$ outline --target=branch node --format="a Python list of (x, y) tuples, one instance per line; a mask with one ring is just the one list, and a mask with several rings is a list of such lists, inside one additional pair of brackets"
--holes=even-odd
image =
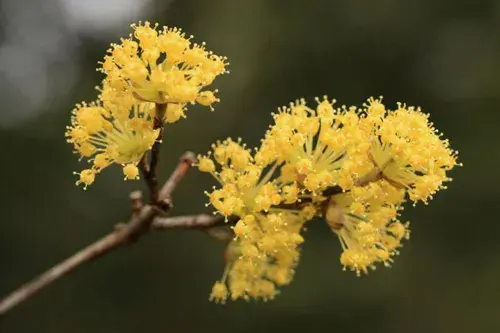
[(191, 166), (197, 162), (197, 160), (196, 156), (193, 152), (189, 151), (186, 151), (180, 158), (180, 162), (184, 163), (188, 163)]
[(131, 201), (131, 205), (132, 215), (133, 217), (138, 215), (144, 205), (143, 202), (143, 195), (141, 191), (139, 190), (135, 190), (130, 193), (129, 197)]
[(173, 207), (173, 203), (170, 197), (168, 197), (160, 200), (157, 205), (153, 206), (156, 213), (160, 216), (165, 217), (171, 215), (169, 214)]

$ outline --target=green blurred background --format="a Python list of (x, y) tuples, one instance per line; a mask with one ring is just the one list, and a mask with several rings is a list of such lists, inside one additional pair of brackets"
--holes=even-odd
[[(168, 127), (160, 163), (163, 181), (183, 151), (206, 152), (213, 141), (231, 136), (243, 138), (250, 146), (256, 145), (271, 121), (271, 111), (299, 97), (311, 98), (327, 94), (343, 104), (361, 104), (367, 97), (383, 95), (386, 104), (393, 106), (398, 100), (421, 106), (459, 152), (464, 166), (453, 171), (454, 181), (428, 205), (409, 206), (402, 219), (412, 220), (412, 235), (391, 269), (381, 268), (361, 278), (341, 270), (338, 258), (341, 246), (321, 220), (309, 225), (301, 262), (294, 280), (275, 301), (267, 303), (237, 302), (221, 306), (207, 302), (212, 283), (222, 275), (224, 245), (197, 231), (169, 231), (155, 233), (132, 247), (120, 250), (86, 266), (48, 288), (0, 318), (0, 332), (121, 332), (395, 332), (500, 332), (500, 252), (498, 212), (500, 122), (500, 2), (496, 0), (382, 0), (316, 1), (226, 0), (146, 0), (65, 0), (27, 1), (0, 0), (0, 148), (3, 156), (0, 171), (0, 297), (64, 258), (110, 231), (117, 222), (126, 221), (129, 212), (128, 191), (144, 186), (139, 182), (123, 182), (119, 168), (108, 168), (86, 192), (75, 186), (72, 172), (83, 167), (63, 137), (74, 103), (95, 98), (94, 86), (103, 78), (94, 69), (110, 44), (129, 32), (128, 23), (143, 19), (181, 27), (217, 53), (229, 57), (231, 73), (215, 80), (222, 101), (213, 113), (196, 106), (189, 109), (188, 118)], [(175, 215), (207, 211), (203, 190), (213, 186), (211, 178), (194, 170), (181, 183), (174, 195)]]

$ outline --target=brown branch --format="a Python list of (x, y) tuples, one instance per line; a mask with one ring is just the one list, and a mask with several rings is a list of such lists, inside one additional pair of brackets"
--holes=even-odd
[(154, 217), (155, 211), (149, 206), (145, 206), (138, 216), (130, 221), (129, 224), (121, 226), (106, 236), (86, 247), (62, 262), (56, 265), (33, 280), (12, 293), (0, 302), (0, 316), (18, 304), (32, 296), (38, 291), (51, 284), (58, 279), (66, 275), (85, 263), (91, 261), (104, 255), (135, 238), (135, 234), (139, 232), (146, 221), (151, 221)]
[(148, 163), (147, 158), (148, 153), (145, 153), (139, 162), (138, 167), (141, 172), (142, 176), (145, 180), (149, 177), (149, 167)]
[(154, 218), (151, 228), (155, 229), (172, 229), (176, 228), (193, 229), (202, 229), (209, 228), (226, 224), (224, 216), (219, 215), (200, 214), (196, 215), (191, 215), (172, 217), (167, 217), (167, 218), (158, 216)]
[(145, 220), (152, 221), (151, 228), (157, 230), (173, 229), (177, 228), (188, 229), (203, 229), (225, 224), (223, 216), (217, 216), (205, 214), (171, 217), (167, 218), (163, 217), (155, 216), (155, 210), (150, 206), (145, 206), (137, 217), (132, 219), (129, 224), (120, 226), (116, 230), (78, 252), (45, 272), (30, 282), (22, 286), (0, 302), (0, 315), (2, 315), (15, 306), (29, 298), (42, 289), (48, 286), (57, 280), (68, 274), (85, 263), (98, 258), (124, 245), (136, 240), (136, 232), (140, 231)]
[(158, 204), (159, 200), (158, 175), (158, 171), (157, 169), (161, 144), (162, 142), (164, 127), (164, 117), (166, 112), (167, 104), (156, 104), (155, 105), (155, 116), (153, 120), (153, 129), (158, 129), (159, 131), (157, 139), (153, 145), (150, 153), (151, 155), (149, 166), (147, 164), (146, 153), (139, 163), (139, 167), (149, 189), (149, 195), (150, 203), (154, 205)]
[[(85, 263), (100, 257), (123, 245), (133, 243), (152, 229), (151, 226), (158, 214), (168, 212), (171, 206), (169, 205), (166, 212), (162, 207), (146, 205), (141, 208), (139, 212), (133, 212), (131, 220), (126, 224), (120, 225), (111, 233), (81, 250), (67, 259), (51, 268), (30, 282), (24, 285), (0, 301), (0, 316), (20, 303), (28, 299), (39, 291), (71, 272)], [(186, 173), (192, 163), (193, 153), (186, 153), (181, 158), (178, 165), (159, 193), (158, 198), (161, 202), (168, 203), (170, 197), (176, 186)], [(161, 227), (154, 227), (157, 229), (180, 228), (202, 228), (205, 224), (207, 227), (218, 222), (218, 217), (212, 217), (213, 221), (207, 220), (204, 214), (201, 218), (190, 216), (183, 218), (178, 217), (171, 220), (165, 218), (157, 220)], [(136, 192), (131, 197), (133, 206), (143, 202)]]
[(152, 229), (195, 229), (203, 231), (216, 240), (227, 242), (234, 238), (234, 234), (232, 228), (239, 219), (237, 216), (231, 216), (227, 219), (220, 215), (198, 214), (200, 215), (192, 215), (173, 217), (166, 218), (162, 217), (156, 217), (152, 224)]
[(159, 200), (161, 201), (170, 200), (171, 193), (173, 192), (179, 182), (184, 176), (185, 174), (196, 161), (196, 158), (193, 152), (187, 152), (182, 155), (176, 168), (172, 173), (170, 177), (159, 192)]
[(142, 192), (138, 190), (134, 191), (132, 191), (129, 196), (129, 197), (131, 201), (131, 207), (132, 217), (134, 217), (138, 215), (141, 211), (144, 206), (143, 201)]

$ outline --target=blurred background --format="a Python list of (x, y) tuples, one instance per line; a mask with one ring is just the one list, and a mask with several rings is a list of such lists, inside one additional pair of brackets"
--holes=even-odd
[[(196, 106), (189, 109), (188, 118), (168, 127), (160, 163), (163, 181), (186, 149), (204, 154), (214, 140), (239, 136), (254, 147), (271, 121), (270, 112), (296, 98), (329, 95), (343, 104), (361, 104), (367, 97), (383, 95), (386, 104), (393, 107), (398, 100), (421, 106), (458, 151), (464, 166), (453, 171), (454, 181), (427, 206), (408, 207), (402, 219), (412, 221), (412, 235), (391, 269), (381, 268), (361, 278), (340, 269), (338, 240), (320, 220), (309, 225), (303, 256), (293, 283), (272, 303), (238, 302), (221, 306), (207, 302), (212, 283), (223, 274), (223, 244), (198, 231), (161, 231), (126, 249), (122, 249), (92, 263), (47, 288), (0, 319), (0, 332), (96, 332), (343, 332), (500, 332), (500, 225), (496, 208), (500, 183), (500, 111), (500, 2), (495, 0), (381, 0), (317, 1), (223, 0), (57, 0), (31, 1), (1, 0), (0, 9), (0, 147), (3, 156), (0, 170), (0, 297), (111, 230), (116, 223), (127, 221), (129, 210), (128, 192), (144, 186), (139, 182), (124, 182), (119, 167), (107, 168), (86, 192), (74, 185), (76, 178), (71, 172), (84, 168), (63, 137), (74, 103), (96, 99), (95, 87), (103, 77), (94, 70), (110, 44), (129, 34), (129, 23), (144, 19), (182, 28), (199, 41), (206, 41), (210, 49), (229, 58), (231, 73), (215, 80), (222, 101), (213, 113)], [(214, 185), (211, 178), (194, 170), (182, 182), (174, 195), (175, 215), (208, 211), (203, 190)]]

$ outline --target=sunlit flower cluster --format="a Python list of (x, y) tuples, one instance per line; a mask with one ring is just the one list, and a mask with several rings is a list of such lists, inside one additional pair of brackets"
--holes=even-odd
[(442, 134), (438, 135), (436, 130), (428, 120), (429, 115), (422, 113), (419, 108), (409, 107), (398, 102), (398, 109), (384, 114), (377, 114), (368, 110), (367, 122), (373, 123), (374, 129), (370, 157), (377, 168), (381, 171), (384, 178), (396, 187), (407, 189), (411, 200), (427, 203), (438, 190), (444, 188), (443, 182), (450, 180), (445, 173), (457, 165), (456, 152), (449, 148), (448, 140), (441, 139)]
[(338, 235), (343, 252), (340, 257), (340, 261), (344, 268), (348, 268), (358, 274), (368, 272), (368, 268), (375, 269), (377, 263), (382, 263), (386, 266), (390, 266), (393, 261), (392, 257), (398, 254), (398, 249), (403, 238), (409, 239), (409, 223), (401, 223), (398, 219), (399, 211), (403, 208), (399, 206), (403, 200), (403, 195), (402, 191), (395, 189), (385, 181), (382, 180), (363, 187), (355, 187), (350, 191), (334, 195), (326, 202), (324, 218), (333, 231)]
[(73, 110), (72, 125), (67, 127), (66, 135), (68, 142), (73, 144), (78, 154), (83, 158), (87, 158), (92, 164), (91, 168), (78, 172), (79, 178), (77, 184), (82, 183), (85, 187), (93, 183), (96, 174), (111, 164), (115, 163), (123, 166), (124, 179), (138, 179), (139, 171), (136, 165), (145, 153), (150, 150), (158, 136), (159, 129), (153, 129), (152, 122), (152, 114), (154, 114), (154, 106), (149, 103), (134, 104), (128, 117), (118, 117), (105, 108), (98, 104), (89, 104), (81, 103)]
[(248, 215), (238, 221), (234, 227), (235, 239), (231, 241), (226, 252), (226, 267), (222, 278), (214, 284), (210, 297), (213, 301), (224, 303), (228, 297), (234, 300), (241, 298), (246, 299), (255, 298), (265, 300), (272, 300), (278, 292), (277, 287), (290, 283), (294, 274), (294, 269), (299, 259), (299, 246), (303, 241), (300, 231), (305, 221), (304, 217), (299, 214), (291, 213), (271, 213), (265, 214)]
[(293, 182), (286, 182), (276, 175), (277, 163), (272, 159), (256, 162), (254, 155), (241, 142), (228, 139), (212, 145), (212, 151), (208, 155), (199, 157), (198, 167), (201, 171), (211, 173), (221, 184), (221, 188), (214, 188), (211, 194), (207, 192), (210, 202), (218, 212), (226, 217), (235, 216), (240, 218), (233, 227), (235, 238), (229, 245), (225, 272), (221, 280), (214, 284), (211, 298), (222, 303), (229, 297), (234, 300), (240, 298), (247, 299), (251, 297), (267, 300), (273, 298), (277, 292), (276, 287), (287, 284), (291, 281), (299, 255), (298, 247), (303, 241), (300, 231), (305, 221), (310, 220), (316, 211), (311, 204), (297, 210), (280, 209), (279, 204), (296, 203), (299, 195), (297, 185)]
[[(273, 121), (257, 148), (250, 150), (240, 139), (217, 141), (208, 154), (198, 156), (197, 166), (200, 171), (211, 174), (219, 184), (206, 193), (209, 203), (227, 224), (223, 229), (232, 235), (225, 254), (225, 268), (221, 278), (214, 284), (209, 299), (219, 303), (240, 299), (272, 300), (279, 292), (278, 288), (291, 283), (299, 260), (305, 224), (317, 218), (323, 220), (338, 238), (342, 249), (339, 259), (343, 269), (353, 271), (359, 276), (379, 266), (391, 266), (402, 245), (402, 240), (410, 238), (409, 222), (401, 222), (400, 216), (406, 201), (426, 203), (451, 180), (448, 174), (457, 164), (457, 153), (434, 127), (429, 118), (420, 108), (397, 103), (395, 110), (386, 108), (381, 98), (370, 98), (361, 106), (337, 106), (336, 101), (323, 96), (311, 107), (303, 98), (280, 108), (273, 115)], [(77, 104), (72, 112), (71, 123), (65, 134), (77, 154), (91, 164), (79, 173), (76, 184), (87, 188), (101, 171), (112, 164), (121, 165), (125, 179), (138, 179), (141, 172), (146, 176), (151, 192), (156, 192), (156, 162), (165, 123), (173, 123), (184, 117), (188, 104), (197, 104), (211, 108), (219, 100), (216, 96), (217, 90), (209, 87), (218, 76), (227, 72), (228, 60), (206, 49), (205, 43), (197, 44), (179, 28), (163, 27), (147, 22), (132, 24), (133, 33), (110, 47), (98, 70), (105, 74), (96, 102)]]
[[(281, 223), (298, 225), (297, 235), (304, 223), (316, 216), (322, 216), (340, 241), (342, 249), (340, 261), (344, 268), (354, 271), (359, 275), (375, 268), (378, 262), (388, 267), (401, 246), (401, 241), (409, 237), (409, 223), (400, 223), (399, 218), (405, 200), (428, 202), (437, 190), (444, 188), (443, 183), (451, 179), (446, 175), (457, 163), (457, 153), (449, 148), (449, 142), (441, 138), (421, 109), (398, 103), (396, 110), (387, 110), (381, 99), (370, 98), (362, 107), (334, 107), (335, 100), (318, 99), (316, 108), (309, 107), (304, 100), (299, 100), (273, 114), (274, 122), (253, 154), (242, 145), (229, 139), (212, 146), (214, 152), (200, 158), (199, 169), (212, 174), (220, 183), (220, 187), (207, 194), (216, 211), (225, 216), (238, 216), (239, 220), (234, 227), (236, 238), (231, 245), (239, 249), (237, 260), (227, 266), (224, 278), (215, 284), (211, 297), (220, 301), (229, 295), (233, 298), (256, 296), (249, 281), (252, 276), (257, 281), (261, 279), (267, 266), (268, 254), (261, 250), (262, 240), (276, 245), (284, 242), (272, 233), (265, 232), (265, 225), (279, 214)], [(232, 272), (235, 262), (250, 267), (261, 262), (260, 270), (255, 268), (245, 276)], [(251, 243), (255, 248), (255, 255), (265, 261), (251, 260), (240, 251)], [(241, 238), (241, 230), (260, 230), (253, 237)], [(244, 293), (231, 289), (232, 285), (247, 285)], [(244, 220), (251, 218), (254, 222), (251, 228)], [(297, 224), (295, 217), (303, 217)], [(229, 281), (229, 291), (224, 285)], [(222, 167), (218, 171), (215, 162)]]
[(121, 40), (121, 44), (113, 44), (102, 64), (101, 70), (105, 75), (102, 85), (96, 89), (100, 92), (97, 102), (78, 104), (72, 113), (71, 123), (66, 132), (67, 141), (73, 145), (76, 153), (90, 162), (91, 166), (78, 173), (79, 177), (77, 184), (83, 184), (84, 188), (93, 183), (97, 174), (111, 164), (117, 164), (122, 166), (125, 179), (139, 179), (138, 163), (151, 149), (155, 142), (161, 142), (160, 133), (164, 123), (173, 123), (185, 116), (186, 104), (195, 103), (208, 106), (213, 110), (212, 104), (218, 101), (213, 91), (203, 89), (212, 83), (217, 76), (226, 72), (226, 58), (218, 56), (205, 49), (204, 44), (191, 44), (191, 37), (186, 37), (180, 29), (164, 27), (157, 32), (158, 25), (151, 26), (150, 22), (140, 23), (131, 25), (135, 33), (128, 38)]
[[(205, 156), (200, 156), (198, 166), (201, 171), (211, 173), (219, 182), (223, 186), (219, 189), (215, 189), (209, 195), (210, 202), (218, 212), (226, 217), (233, 215), (243, 217), (248, 214), (275, 212), (273, 207), (283, 202), (292, 203), (298, 201), (298, 189), (296, 183), (282, 179), (282, 177), (275, 177), (278, 164), (274, 159), (257, 160), (248, 148), (239, 141), (227, 140), (212, 145), (212, 152)], [(261, 155), (259, 150), (255, 156)], [(281, 191), (284, 186), (287, 191)]]
[(226, 58), (217, 55), (205, 49), (205, 44), (191, 43), (192, 36), (187, 36), (180, 29), (165, 27), (158, 29), (158, 25), (152, 25), (148, 22), (131, 25), (135, 32), (127, 38), (122, 39), (120, 44), (113, 44), (102, 64), (102, 70), (106, 75), (104, 84), (114, 89), (115, 93), (111, 102), (117, 104), (125, 102), (132, 96), (139, 100), (163, 104), (168, 103), (176, 106), (176, 112), (167, 112), (167, 122), (173, 122), (184, 116), (185, 105), (197, 103), (212, 108), (212, 104), (218, 101), (213, 90), (202, 90), (212, 83), (217, 76), (226, 72), (227, 63)]
[(305, 100), (299, 100), (286, 107), (280, 108), (278, 113), (274, 114), (274, 124), (267, 133), (262, 143), (261, 154), (256, 158), (264, 160), (276, 156), (281, 164), (283, 177), (290, 181), (294, 181), (314, 196), (321, 196), (324, 190), (335, 185), (339, 185), (347, 191), (353, 184), (353, 179), (370, 171), (371, 167), (367, 152), (370, 145), (369, 134), (359, 127), (360, 117), (359, 111), (355, 107), (334, 109), (335, 100), (329, 101), (326, 97), (322, 100), (318, 100), (318, 106), (314, 109), (307, 106)]

